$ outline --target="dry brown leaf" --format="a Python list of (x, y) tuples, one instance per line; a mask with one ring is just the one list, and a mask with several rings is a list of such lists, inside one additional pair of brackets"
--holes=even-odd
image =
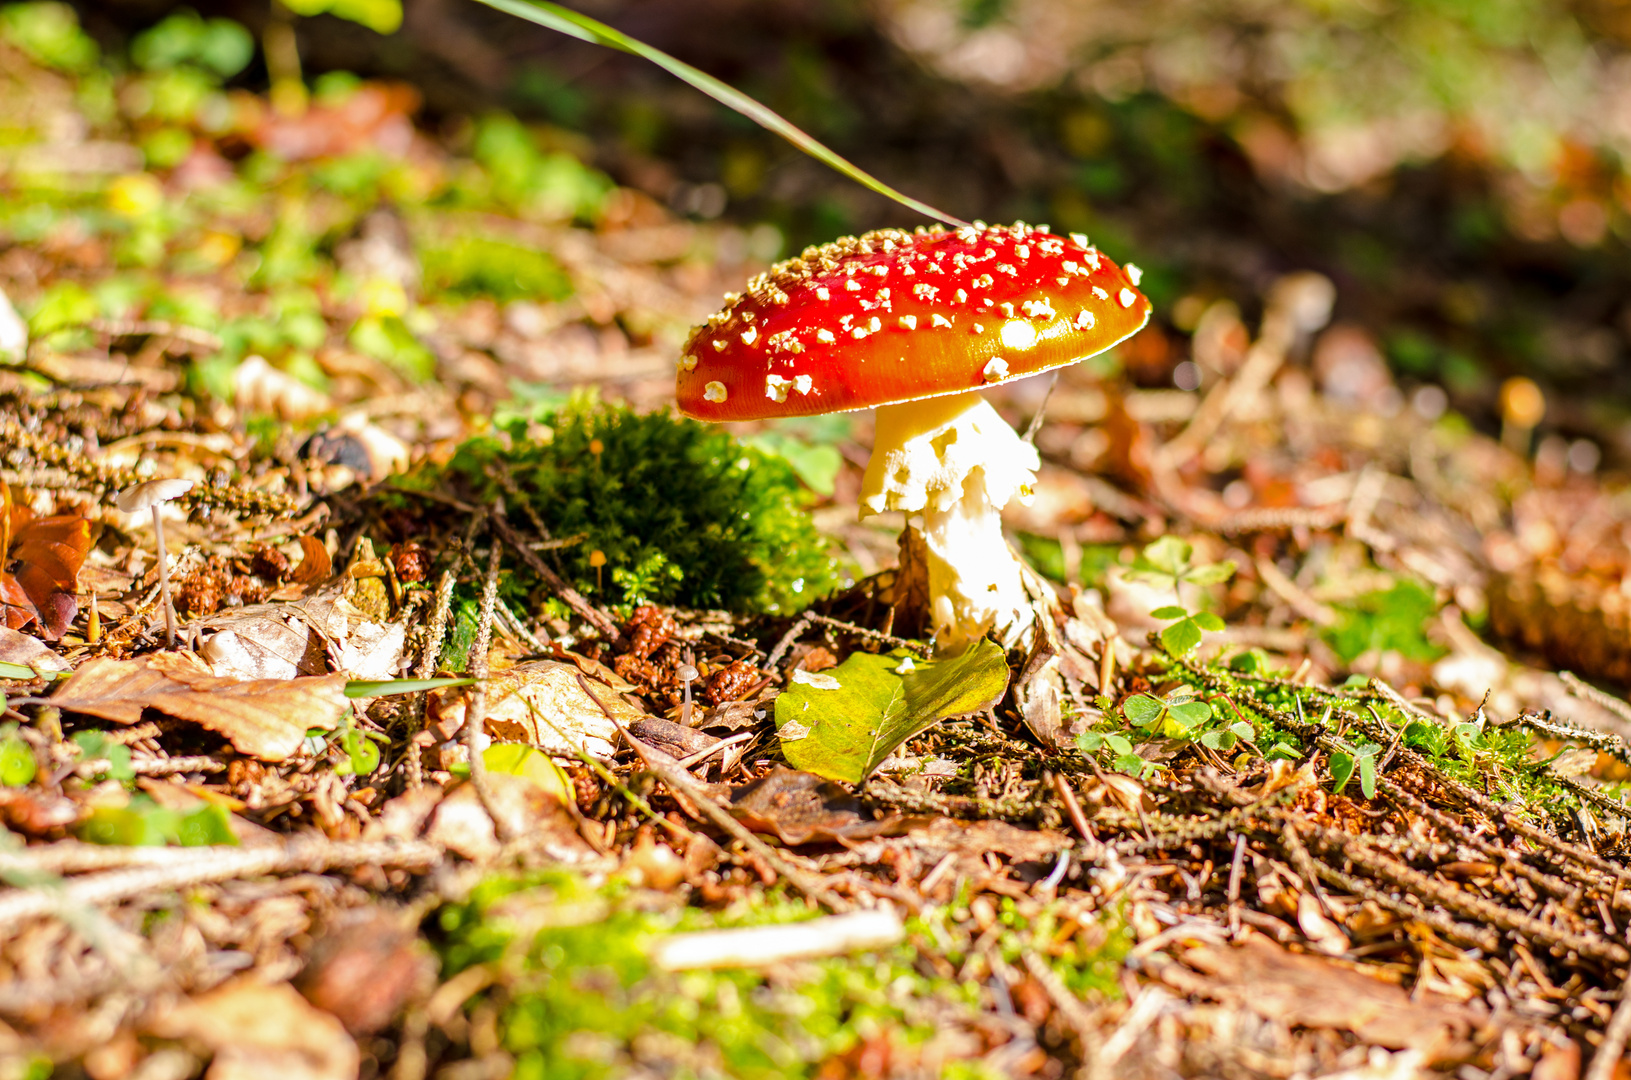
[[(575, 664), (543, 660), (524, 663), (494, 674), (487, 683), (487, 733), (497, 740), (529, 743), (551, 754), (575, 755), (580, 749), (596, 757), (611, 756), (618, 735), (617, 724), (606, 715), (608, 710), (625, 727), (647, 716), (610, 688), (582, 675)], [(463, 726), (471, 688), (452, 688), (431, 693), (429, 713), (431, 724), (441, 739), (452, 738)]]
[(37, 638), (7, 627), (0, 626), (0, 661), (27, 666), (41, 672), (57, 672), (69, 670), (71, 666), (67, 660), (46, 646)]
[(774, 834), (787, 845), (860, 839), (883, 835), (897, 835), (922, 819), (910, 819), (895, 815), (879, 821), (863, 811), (861, 801), (841, 785), (806, 772), (780, 768), (731, 792), (731, 813), (754, 831)]
[(314, 537), (302, 535), (297, 538), (304, 556), (287, 580), (292, 584), (301, 585), (311, 585), (325, 581), (332, 576), (332, 560), (324, 544)]
[[(578, 833), (572, 818), (557, 798), (527, 778), (489, 771), (487, 781), (492, 800), (491, 808), (509, 837), (526, 837), (541, 852), (561, 862), (580, 862), (595, 854)], [(483, 806), (473, 785), (460, 781), (450, 788), (431, 816), (424, 838), (476, 862), (496, 856), (502, 848), (494, 829), (493, 818)]]
[(214, 1055), (205, 1080), (356, 1080), (360, 1063), (357, 1045), (335, 1017), (311, 1005), (288, 983), (266, 985), (243, 979), (172, 1007), (150, 1027), (154, 1035), (193, 1042)]
[(0, 552), (5, 553), (0, 574), (0, 612), (6, 627), (19, 630), (37, 622), (47, 640), (59, 639), (77, 615), (77, 576), (92, 543), (92, 522), (85, 517), (70, 515), (36, 518), (30, 510), (12, 503), (9, 487), (0, 482)]
[(215, 615), (196, 624), (206, 636), (200, 652), (217, 674), (253, 679), (282, 679), (327, 673), (332, 666), (351, 678), (376, 680), (394, 678), (405, 642), (406, 626), (402, 622), (380, 623), (367, 620), (342, 594), (343, 586), (336, 586), (295, 603), (256, 604)]
[(346, 679), (342, 674), (279, 680), (241, 680), (217, 677), (199, 658), (189, 653), (161, 653), (129, 660), (93, 659), (82, 665), (52, 697), (53, 704), (70, 711), (83, 713), (129, 725), (140, 720), (143, 710), (149, 707), (220, 733), (240, 752), (268, 761), (282, 761), (297, 751), (309, 728), (332, 729), (350, 705), (344, 694)]
[(1351, 1031), (1363, 1041), (1394, 1049), (1414, 1048), (1431, 1054), (1466, 1034), (1475, 1025), (1475, 1015), (1428, 992), (1415, 1001), (1405, 989), (1312, 955), (1291, 953), (1256, 934), (1240, 946), (1204, 945), (1185, 952), (1183, 961), (1213, 979), (1208, 992), (1217, 999), (1241, 1004), (1262, 1016), (1286, 1025)]

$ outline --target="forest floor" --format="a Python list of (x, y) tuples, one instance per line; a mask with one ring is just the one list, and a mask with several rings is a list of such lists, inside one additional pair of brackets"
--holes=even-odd
[[(715, 431), (667, 419), (684, 334), (775, 254), (762, 230), (683, 221), (500, 116), (450, 148), (414, 129), (404, 88), (331, 79), (300, 119), (218, 86), (204, 29), (178, 62), (111, 79), (75, 59), (74, 33), (11, 8), (0, 44), (0, 293), (0, 476), (5, 480), (0, 794), (0, 1076), (220, 1076), (1080, 1076), (1613, 1077), (1631, 1029), (1625, 782), (1631, 707), (1600, 688), (1631, 683), (1630, 507), (1586, 443), (1541, 439), (1524, 383), (1509, 384), (1501, 438), (1479, 434), (1428, 387), (1404, 395), (1362, 332), (1328, 324), (1333, 286), (1314, 273), (1276, 281), (1253, 327), (1226, 301), (1190, 313), (1193, 389), (1138, 389), (1110, 359), (1068, 368), (1046, 405), (1036, 498), (1007, 517), (1016, 544), (1043, 577), (1040, 643), (1006, 659), (988, 707), (952, 715), (926, 705), (880, 761), (817, 760), (797, 745), (787, 707), (860, 671), (935, 666), (910, 626), (895, 566), (899, 517), (856, 518), (871, 417)], [(1043, 405), (1034, 379), (991, 394), (1018, 427)], [(747, 519), (738, 564), (694, 538), (723, 519)], [(1151, 615), (1174, 602), (1222, 621), (1192, 619)], [(693, 492), (674, 463), (715, 468)]]

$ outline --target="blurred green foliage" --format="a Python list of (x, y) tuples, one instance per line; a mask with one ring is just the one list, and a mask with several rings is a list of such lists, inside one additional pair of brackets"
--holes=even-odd
[[(773, 895), (714, 914), (694, 908), (658, 910), (618, 882), (595, 890), (563, 871), (546, 871), (523, 877), (495, 877), (477, 886), (466, 903), (444, 906), (433, 918), (444, 978), (483, 963), (499, 975), (483, 1002), (499, 1010), (499, 1030), (520, 1078), (595, 1078), (637, 1074), (660, 1058), (666, 1074), (755, 1078), (826, 1076), (839, 1056), (869, 1040), (884, 1039), (901, 1050), (929, 1043), (939, 1030), (973, 1016), (980, 1006), (979, 983), (930, 975), (918, 960), (918, 942), (932, 942), (935, 950), (958, 965), (972, 952), (963, 898), (906, 920), (909, 941), (873, 954), (813, 960), (770, 974), (748, 969), (662, 973), (649, 960), (652, 945), (667, 934), (692, 930), (800, 922), (814, 915), (805, 905)], [(1005, 897), (992, 926), (988, 946), (1013, 964), (1040, 942), (1055, 941), (1047, 961), (1072, 994), (1113, 995), (1121, 958), (1132, 943), (1126, 929), (1114, 923), (1099, 939), (1079, 932), (1055, 942), (1062, 919), (1049, 908), (1026, 920)], [(947, 1061), (939, 1075), (958, 1080), (996, 1076), (971, 1058)]]
[(476, 234), (464, 234), (445, 245), (429, 245), (421, 253), (425, 289), (460, 297), (487, 296), (501, 302), (522, 299), (551, 302), (565, 299), (573, 293), (571, 279), (557, 261), (545, 251)]
[(168, 17), (152, 28), (136, 36), (130, 46), (131, 59), (139, 68), (149, 71), (165, 71), (188, 65), (194, 65), (221, 78), (228, 78), (241, 72), (252, 60), (255, 47), (253, 38), (243, 26), (229, 19), (219, 18), (204, 19), (191, 10), (184, 10)]
[(297, 15), (308, 16), (327, 14), (363, 25), (381, 34), (391, 34), (401, 27), (403, 15), (402, 0), (278, 0)]
[(80, 29), (77, 16), (67, 3), (49, 2), (11, 4), (0, 8), (0, 33), (34, 62), (56, 70), (73, 73), (87, 73), (99, 63), (100, 51), (94, 41)]
[(1430, 588), (1415, 580), (1401, 578), (1390, 589), (1374, 591), (1338, 606), (1339, 621), (1323, 633), (1325, 640), (1344, 662), (1351, 662), (1368, 651), (1396, 651), (1408, 659), (1422, 661), (1437, 659), (1444, 651), (1426, 638), (1425, 630), (1438, 611), (1438, 602)]

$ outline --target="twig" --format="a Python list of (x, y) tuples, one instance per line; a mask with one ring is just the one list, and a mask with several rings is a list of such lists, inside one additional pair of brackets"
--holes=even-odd
[[(434, 676), (451, 616), (451, 599), (457, 580), (456, 564), (443, 572), (439, 580), (434, 604), (420, 661), (415, 674), (417, 678), (424, 679)], [(410, 736), (407, 763), (409, 789), (419, 789), (423, 784), (420, 744)], [(415, 710), (414, 736), (423, 729), (428, 700), (421, 698)], [(467, 538), (474, 530), (476, 518), (467, 532)]]
[(850, 906), (816, 879), (794, 867), (714, 801), (672, 758), (635, 737), (589, 688), (583, 675), (576, 672), (576, 677), (585, 692), (601, 709), (647, 766), (677, 794), (692, 802), (696, 807), (812, 901), (840, 913)]
[(1622, 720), (1631, 723), (1631, 705), (1619, 698), (1605, 692), (1585, 682), (1569, 671), (1561, 671), (1558, 676), (1574, 695), (1608, 710)]
[(533, 571), (575, 612), (587, 621), (604, 637), (613, 642), (619, 640), (620, 634), (616, 625), (608, 615), (592, 604), (559, 576), (511, 527), (503, 515), (501, 507), (496, 507), (489, 519), (497, 537), (512, 548)]
[(1055, 368), (1049, 379), (1041, 401), (1023, 433), (1022, 438), (1026, 443), (1034, 443), (1036, 435), (1044, 421), (1047, 405), (1056, 387), (1060, 374), (1060, 369)]
[(813, 621), (887, 644), (913, 649), (923, 655), (928, 656), (928, 646), (923, 642), (902, 638), (828, 616), (808, 612), (805, 617)]
[(834, 915), (799, 923), (745, 927), (677, 934), (657, 941), (652, 950), (652, 962), (660, 969), (670, 971), (727, 967), (766, 967), (795, 960), (832, 956), (888, 948), (904, 939), (905, 933), (901, 918), (891, 905), (873, 909)]
[(765, 668), (774, 671), (782, 658), (803, 633), (808, 630), (813, 620), (807, 612), (796, 621), (792, 625), (778, 641), (767, 658)]
[(1616, 1074), (1616, 1067), (1622, 1059), (1628, 1038), (1631, 1034), (1631, 976), (1622, 983), (1619, 1003), (1603, 1031), (1602, 1040), (1583, 1076), (1583, 1080), (1610, 1080)]
[[(483, 808), (492, 822), (497, 840), (504, 845), (514, 839), (505, 823), (495, 811), (493, 797), (479, 743), (484, 731), (487, 702), (486, 684), (489, 672), (489, 657), (501, 555), (501, 547), (496, 537), (491, 537), (486, 572), (480, 604), (476, 634), (471, 650), (468, 671), (475, 680), (466, 709), (463, 734), (471, 783)], [(496, 508), (491, 518), (496, 520)]]
[(282, 873), (319, 873), (361, 866), (428, 868), (442, 859), (441, 847), (422, 841), (393, 842), (337, 841), (302, 838), (277, 847), (241, 849), (210, 848), (210, 858), (198, 858), (197, 849), (175, 848), (153, 849), (172, 854), (173, 863), (101, 873), (70, 881), (61, 890), (10, 890), (0, 894), (0, 937), (9, 937), (21, 929), (22, 920), (59, 914), (66, 906), (114, 904), (137, 896), (215, 882)]
[(1138, 1039), (1157, 1017), (1170, 998), (1166, 992), (1154, 985), (1146, 985), (1122, 1019), (1121, 1023), (1099, 1047), (1092, 1063), (1094, 1077), (1109, 1075), (1122, 1058), (1136, 1045)]

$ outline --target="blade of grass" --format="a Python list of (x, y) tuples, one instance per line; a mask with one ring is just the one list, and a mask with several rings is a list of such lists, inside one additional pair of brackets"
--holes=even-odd
[(959, 228), (970, 224), (907, 195), (867, 173), (772, 110), (717, 79), (665, 53), (628, 36), (596, 20), (544, 0), (478, 0), (493, 8), (581, 40), (622, 51), (645, 59), (793, 144), (797, 148), (860, 184), (923, 215)]
[(378, 681), (352, 680), (345, 685), (345, 696), (351, 699), (404, 694), (446, 687), (472, 685), (476, 680), (472, 678), (444, 677), (438, 678), (386, 680)]

